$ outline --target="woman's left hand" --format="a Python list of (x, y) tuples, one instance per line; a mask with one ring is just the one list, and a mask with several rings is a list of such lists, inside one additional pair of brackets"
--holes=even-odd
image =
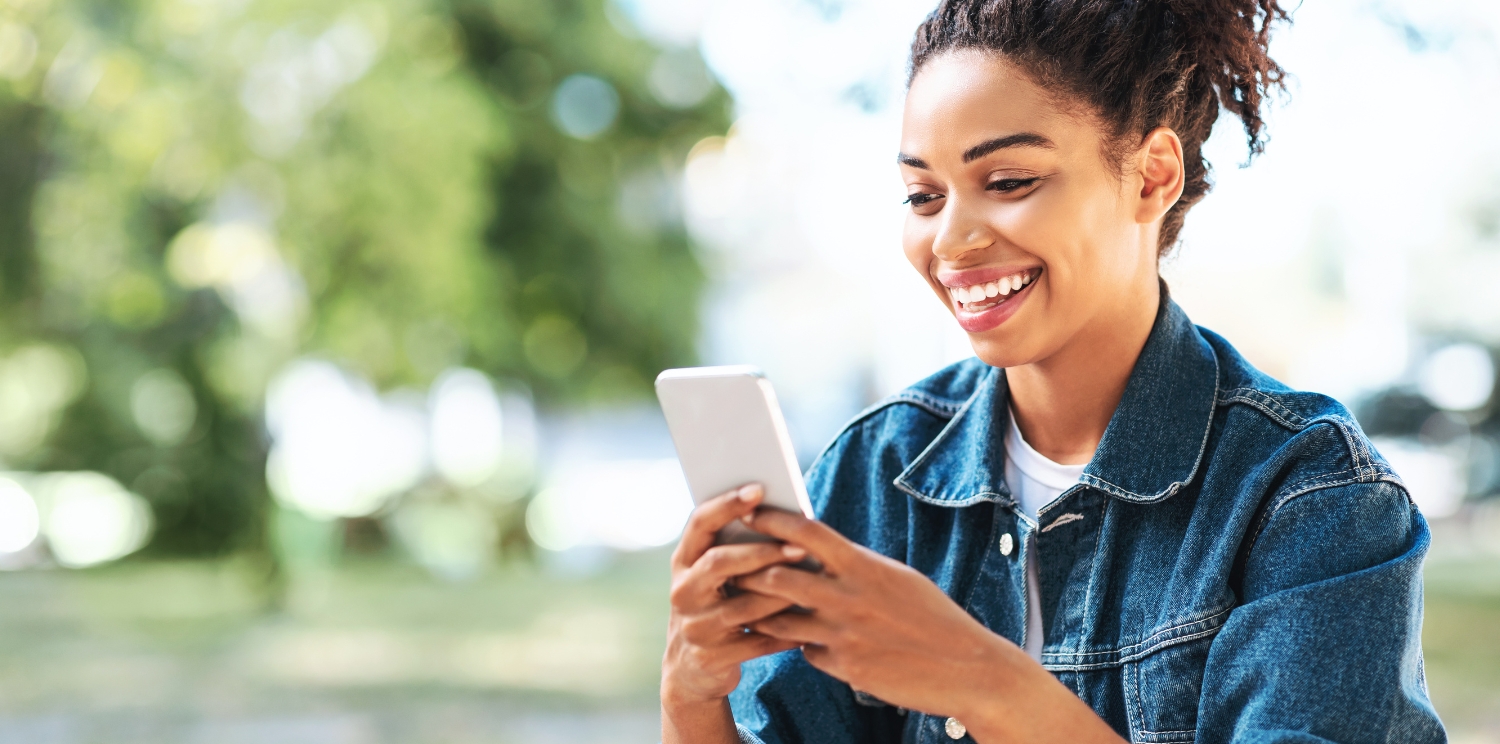
[(802, 652), (811, 665), (887, 703), (931, 714), (959, 718), (978, 742), (1022, 735), (1025, 741), (1120, 741), (1092, 710), (1012, 642), (990, 631), (949, 598), (936, 584), (915, 569), (852, 542), (824, 524), (790, 513), (762, 508), (744, 520), (756, 530), (803, 548), (824, 565), (821, 574), (778, 565), (738, 579), (737, 586), (760, 594), (780, 597), (812, 611), (806, 614), (786, 612), (753, 623), (748, 628), (764, 635), (803, 644)]

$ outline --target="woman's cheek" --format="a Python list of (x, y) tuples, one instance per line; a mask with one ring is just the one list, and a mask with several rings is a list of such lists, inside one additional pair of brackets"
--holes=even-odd
[(933, 260), (932, 247), (934, 237), (931, 231), (917, 215), (908, 214), (903, 230), (903, 251), (913, 267), (925, 280), (929, 280), (929, 270)]
[(1055, 218), (1049, 215), (1050, 206), (1044, 202), (1024, 201), (1019, 203), (1005, 205), (1007, 209), (999, 210), (993, 217), (992, 224), (995, 224), (1007, 242), (1041, 258), (1045, 257), (1038, 250), (1044, 250), (1048, 242), (1047, 238)]

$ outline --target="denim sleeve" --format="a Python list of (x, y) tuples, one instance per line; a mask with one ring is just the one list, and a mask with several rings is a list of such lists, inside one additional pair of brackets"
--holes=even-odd
[(1447, 738), (1427, 695), (1420, 644), (1422, 605), (1421, 564), (1430, 540), (1427, 524), (1400, 486), (1386, 482), (1341, 485), (1283, 497), (1275, 506), (1245, 560), (1241, 584), (1241, 602), (1212, 643), (1204, 675), (1198, 720), (1197, 742), (1443, 742)]
[(894, 744), (900, 743), (904, 720), (896, 708), (873, 701), (859, 702), (848, 685), (810, 666), (798, 649), (745, 662), (741, 684), (729, 697), (743, 744)]

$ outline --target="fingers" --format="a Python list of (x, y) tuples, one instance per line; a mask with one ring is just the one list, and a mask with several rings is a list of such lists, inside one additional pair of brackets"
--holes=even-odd
[(806, 557), (806, 551), (800, 547), (773, 543), (747, 543), (732, 545), (721, 545), (710, 548), (692, 565), (675, 577), (670, 600), (678, 609), (691, 611), (707, 607), (712, 603), (720, 601), (719, 588), (731, 578), (760, 571), (775, 564), (799, 561)]
[(802, 547), (778, 543), (748, 543), (744, 544), (716, 546), (707, 551), (694, 566), (695, 570), (713, 583), (715, 587), (732, 577), (758, 572), (772, 565), (803, 560), (807, 554)]
[(731, 642), (727, 650), (728, 657), (734, 663), (739, 663), (763, 656), (800, 647), (800, 642), (776, 638), (757, 633), (743, 633), (742, 637)]
[(748, 625), (788, 609), (791, 605), (785, 600), (748, 593), (722, 601), (707, 611), (693, 614), (682, 619), (680, 629), (683, 638), (696, 646), (713, 647), (738, 641)]
[(694, 564), (714, 543), (716, 533), (731, 522), (752, 512), (763, 497), (763, 490), (759, 484), (749, 484), (704, 502), (695, 509), (689, 519), (677, 548), (673, 555), (674, 565), (679, 568), (685, 568)]
[(791, 602), (783, 598), (751, 593), (746, 593), (721, 602), (718, 611), (718, 620), (725, 628), (735, 628), (747, 626), (757, 621), (784, 611), (792, 606)]
[(853, 543), (828, 526), (800, 515), (775, 509), (756, 509), (743, 519), (745, 524), (762, 533), (804, 547), (826, 567), (833, 568), (843, 565), (844, 559), (853, 548)]
[(829, 577), (781, 565), (774, 565), (757, 572), (737, 578), (735, 586), (757, 594), (781, 598), (806, 608), (813, 609), (829, 605), (831, 588)]
[(835, 640), (835, 632), (830, 628), (817, 616), (789, 613), (781, 613), (753, 622), (747, 626), (755, 633), (798, 645), (811, 644), (822, 646), (827, 645)]

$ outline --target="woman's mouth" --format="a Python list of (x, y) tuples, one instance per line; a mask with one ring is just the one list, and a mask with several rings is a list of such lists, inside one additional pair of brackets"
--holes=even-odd
[(955, 314), (961, 326), (968, 332), (982, 332), (997, 326), (1013, 314), (1035, 280), (1041, 276), (1042, 268), (1036, 267), (983, 283), (946, 287), (955, 307)]

